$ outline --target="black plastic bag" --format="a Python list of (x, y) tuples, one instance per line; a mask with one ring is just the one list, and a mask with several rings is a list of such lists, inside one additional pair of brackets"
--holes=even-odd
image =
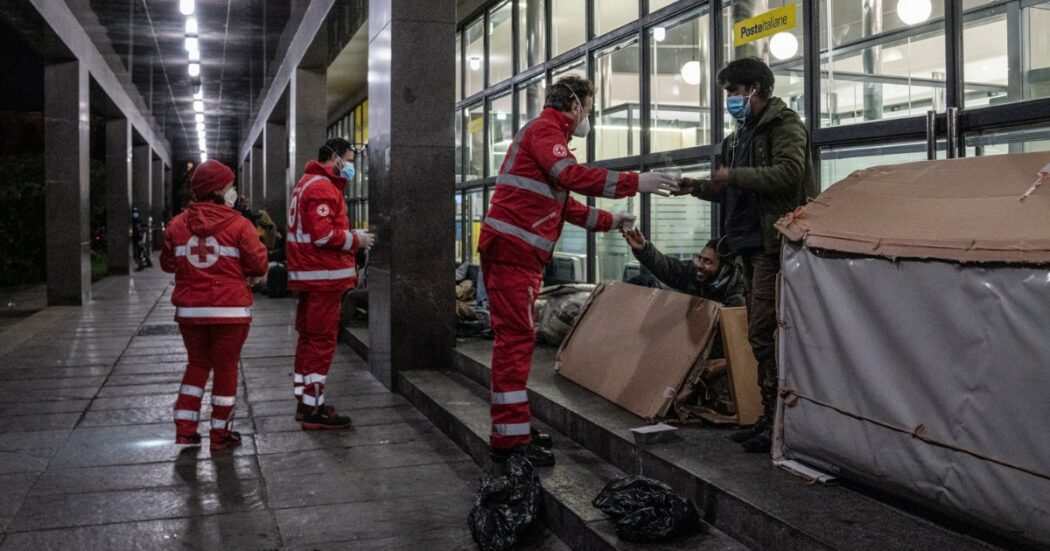
[(593, 505), (616, 520), (616, 530), (619, 537), (627, 541), (638, 542), (659, 542), (694, 534), (703, 527), (698, 512), (692, 501), (675, 494), (669, 486), (659, 481), (639, 476), (626, 476), (608, 483), (593, 501)]
[(507, 461), (504, 475), (499, 477), (487, 476), (483, 479), (475, 504), (470, 513), (468, 521), (474, 540), (482, 551), (504, 551), (510, 549), (528, 533), (538, 516), (542, 495), (542, 487), (531, 463), (521, 454), (513, 454)]

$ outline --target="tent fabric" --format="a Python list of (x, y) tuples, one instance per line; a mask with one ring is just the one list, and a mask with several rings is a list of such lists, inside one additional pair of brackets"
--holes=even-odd
[(890, 258), (935, 259), (964, 262), (1027, 264), (1050, 264), (1050, 185), (1044, 185), (1020, 200), (1040, 177), (1040, 171), (1050, 171), (1050, 153), (1038, 152), (1025, 154), (928, 161), (877, 167), (855, 172), (823, 193), (817, 198), (779, 221), (777, 227), (789, 241), (801, 242), (812, 248)]
[(920, 501), (1028, 543), (1050, 544), (1050, 441), (1045, 437), (1050, 408), (1050, 349), (1045, 319), (1050, 309), (1050, 267), (965, 265), (954, 262), (868, 258), (818, 251), (796, 242), (784, 246), (778, 347), (781, 390), (774, 457), (798, 461)]

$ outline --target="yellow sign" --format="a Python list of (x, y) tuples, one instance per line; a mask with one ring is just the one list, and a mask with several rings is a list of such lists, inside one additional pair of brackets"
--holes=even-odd
[(796, 27), (796, 4), (792, 3), (752, 18), (734, 24), (734, 46), (740, 46), (781, 32), (790, 30)]

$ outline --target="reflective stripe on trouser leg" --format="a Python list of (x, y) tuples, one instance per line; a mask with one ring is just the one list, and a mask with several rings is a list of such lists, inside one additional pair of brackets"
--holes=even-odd
[(213, 371), (211, 429), (212, 440), (225, 437), (232, 428), (236, 401), (238, 366), (241, 350), (250, 328), (247, 324), (221, 325), (212, 326), (212, 343)]
[(339, 312), (342, 293), (337, 291), (319, 291), (300, 294), (300, 305), (297, 315), (296, 329), (300, 333), (296, 350), (296, 374), (302, 376), (302, 392), (299, 398), (305, 406), (316, 407), (325, 404), (323, 399), (325, 380), (336, 349), (339, 323)]
[(490, 303), (490, 311), (495, 339), (493, 346), (491, 400), (492, 431), (489, 444), (495, 448), (510, 448), (525, 445), (531, 441), (530, 430), (531, 413), (526, 389), (535, 339), (531, 310), (541, 275), (519, 267), (495, 263), (488, 263), (483, 260), (482, 270)]
[(198, 424), (202, 398), (209, 377), (210, 365), (209, 351), (210, 333), (206, 325), (179, 325), (187, 353), (188, 360), (179, 390), (173, 408), (173, 419), (176, 426), (177, 435), (188, 436), (198, 433)]
[[(297, 372), (293, 374), (293, 394), (297, 401), (300, 400), (303, 393), (303, 375)], [(295, 367), (298, 368), (298, 365)]]

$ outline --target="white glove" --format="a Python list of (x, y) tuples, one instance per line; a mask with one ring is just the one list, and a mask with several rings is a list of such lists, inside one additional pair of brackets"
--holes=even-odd
[(677, 192), (679, 188), (677, 181), (671, 175), (661, 172), (647, 172), (639, 175), (639, 182), (638, 191), (642, 193), (653, 193), (667, 198), (673, 192)]
[(619, 229), (627, 231), (633, 229), (637, 216), (628, 212), (618, 212), (613, 214), (613, 222), (612, 229)]
[(376, 241), (375, 235), (365, 230), (353, 230), (354, 235), (356, 235), (358, 239), (359, 247), (365, 250), (370, 250)]

